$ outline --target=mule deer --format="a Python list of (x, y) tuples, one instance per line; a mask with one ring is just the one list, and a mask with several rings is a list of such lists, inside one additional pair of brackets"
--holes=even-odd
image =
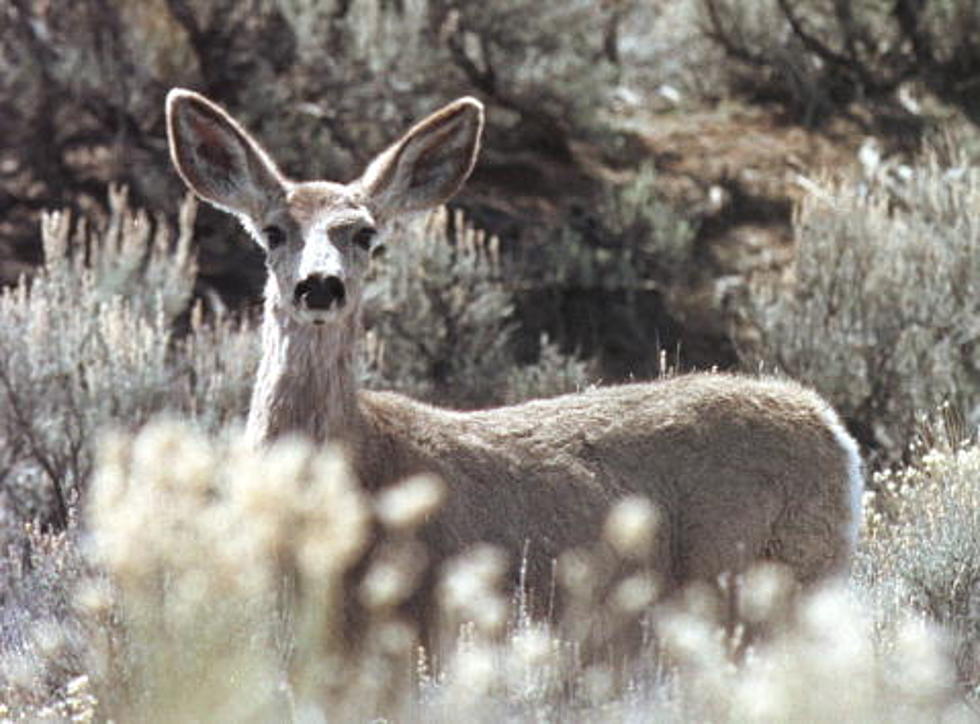
[(668, 587), (737, 570), (760, 558), (781, 561), (805, 584), (846, 570), (854, 548), (859, 523), (862, 482), (858, 449), (831, 408), (816, 394), (792, 382), (722, 374), (693, 374), (647, 383), (609, 387), (494, 410), (462, 412), (440, 409), (397, 394), (357, 390), (352, 355), (360, 327), (362, 288), (371, 250), (384, 239), (395, 216), (438, 206), (455, 194), (471, 172), (478, 152), (483, 123), (483, 106), (473, 98), (460, 98), (420, 122), (370, 163), (361, 177), (350, 183), (287, 180), (261, 146), (221, 108), (194, 92), (174, 88), (167, 97), (167, 126), (173, 163), (188, 186), (202, 199), (236, 216), (267, 255), (268, 274), (262, 335), (263, 354), (246, 429), (257, 445), (290, 432), (345, 444), (362, 484), (374, 491), (418, 472), (436, 472), (448, 484), (448, 502), (428, 525), (427, 539), (437, 556), (446, 556), (480, 540), (497, 544), (513, 554), (527, 554), (527, 580), (541, 589), (550, 579), (552, 562), (564, 549), (596, 541), (611, 503), (632, 493), (650, 498), (662, 515), (654, 564)]

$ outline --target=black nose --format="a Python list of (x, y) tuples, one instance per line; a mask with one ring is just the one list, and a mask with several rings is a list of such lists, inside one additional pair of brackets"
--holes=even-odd
[(294, 302), (298, 305), (302, 305), (311, 310), (327, 310), (336, 305), (338, 308), (344, 305), (346, 293), (344, 283), (339, 277), (333, 276), (311, 275), (297, 284), (294, 291)]

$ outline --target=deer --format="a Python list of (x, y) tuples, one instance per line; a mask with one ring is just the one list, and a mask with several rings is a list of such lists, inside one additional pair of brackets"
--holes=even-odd
[(564, 551), (596, 542), (610, 507), (626, 496), (643, 496), (659, 513), (657, 542), (649, 560), (665, 592), (741, 570), (760, 560), (780, 563), (803, 586), (846, 575), (855, 548), (861, 516), (862, 468), (858, 447), (831, 406), (813, 390), (788, 379), (717, 372), (679, 374), (654, 381), (619, 384), (495, 409), (471, 411), (442, 409), (393, 392), (358, 389), (355, 371), (356, 344), (362, 332), (362, 299), (372, 251), (382, 244), (396, 244), (394, 219), (443, 205), (459, 191), (476, 164), (485, 120), (480, 100), (463, 96), (424, 118), (370, 162), (358, 178), (348, 183), (319, 180), (300, 182), (286, 178), (260, 143), (223, 109), (195, 91), (174, 88), (166, 98), (166, 123), (172, 162), (189, 189), (206, 202), (235, 216), (266, 256), (267, 275), (261, 334), (262, 353), (245, 432), (256, 446), (293, 434), (344, 446), (356, 476), (368, 492), (379, 492), (417, 473), (441, 477), (448, 490), (444, 505), (426, 524), (426, 543), (440, 560), (480, 542), (496, 545), (514, 557), (525, 556), (525, 583), (541, 592), (554, 574), (553, 562)]

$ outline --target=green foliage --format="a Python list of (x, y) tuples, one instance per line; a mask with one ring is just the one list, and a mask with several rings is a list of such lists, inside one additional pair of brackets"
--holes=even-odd
[[(42, 230), (47, 262), (37, 275), (0, 294), (0, 313), (6, 321), (0, 330), (0, 477), (7, 514), (16, 520), (36, 518), (63, 528), (91, 472), (92, 444), (96, 432), (108, 427), (134, 428), (161, 412), (189, 418), (206, 430), (223, 429), (243, 419), (260, 349), (257, 334), (219, 313), (206, 322), (200, 305), (194, 306), (180, 336), (173, 331), (191, 303), (196, 265), (191, 248), (195, 206), (189, 199), (182, 208), (178, 236), (173, 240), (166, 219), (130, 210), (125, 190), (110, 190), (110, 215), (104, 222), (91, 225), (64, 212), (46, 215)], [(399, 389), (423, 398), (461, 407), (487, 406), (532, 395), (571, 392), (587, 384), (585, 366), (545, 345), (542, 362), (519, 372), (513, 355), (513, 301), (502, 281), (496, 240), (475, 231), (457, 214), (451, 233), (446, 211), (440, 211), (418, 224), (407, 224), (396, 248), (391, 249), (370, 291), (369, 316), (373, 319), (365, 381), (370, 386)]]
[[(975, 445), (951, 445), (879, 474), (853, 581), (860, 599), (834, 589), (785, 610), (787, 583), (777, 571), (759, 570), (719, 592), (695, 590), (653, 610), (637, 660), (581, 657), (581, 635), (608, 623), (625, 627), (657, 597), (649, 576), (620, 579), (600, 550), (620, 550), (627, 526), (610, 524), (607, 541), (559, 560), (555, 587), (578, 603), (571, 618), (545, 625), (502, 596), (503, 563), (493, 551), (474, 550), (428, 577), (415, 529), (442, 497), (431, 481), (416, 478), (377, 501), (361, 497), (336, 456), (293, 441), (262, 453), (201, 434), (232, 430), (245, 412), (259, 347), (255, 332), (191, 302), (197, 265), (191, 248), (206, 240), (227, 266), (231, 238), (206, 217), (192, 240), (193, 206), (185, 205), (175, 236), (165, 218), (132, 211), (119, 190), (103, 203), (105, 181), (122, 177), (149, 208), (169, 208), (178, 186), (162, 143), (162, 95), (177, 83), (213, 93), (264, 140), (292, 175), (349, 178), (401, 128), (454, 95), (476, 92), (489, 106), (487, 164), (468, 202), (509, 230), (507, 242), (542, 241), (527, 268), (499, 255), (497, 241), (444, 212), (405, 230), (404, 243), (390, 250), (371, 290), (365, 381), (452, 406), (473, 407), (567, 392), (587, 385), (589, 366), (542, 338), (538, 363), (520, 367), (514, 357), (518, 292), (543, 276), (558, 288), (651, 292), (682, 278), (697, 259), (692, 220), (659, 203), (652, 164), (623, 185), (608, 182), (617, 158), (631, 165), (620, 130), (645, 131), (658, 87), (672, 86), (658, 101), (675, 109), (691, 94), (719, 98), (732, 90), (786, 104), (808, 123), (869, 100), (891, 111), (911, 81), (976, 114), (969, 88), (977, 69), (977, 5), (959, 0), (892, 3), (698, 0), (646, 3), (283, 0), (0, 2), (0, 118), (0, 258), (31, 247), (39, 209), (56, 204), (73, 210), (44, 217), (45, 266), (0, 297), (0, 720), (359, 718), (373, 715), (400, 720), (924, 721), (974, 719), (978, 694), (979, 458)], [(922, 414), (944, 399), (967, 411), (979, 409), (977, 175), (972, 169), (930, 161), (864, 179), (815, 185), (793, 219), (799, 257), (787, 285), (764, 289), (751, 303), (761, 336), (755, 356), (821, 388), (882, 460), (899, 460)], [(429, 656), (413, 649), (413, 625), (398, 606), (422, 578), (440, 580), (439, 611), (450, 624), (444, 649)], [(601, 167), (589, 188), (530, 199), (537, 174), (545, 187), (590, 163)], [(344, 596), (365, 613), (356, 653), (340, 644), (349, 632)], [(359, 561), (368, 524), (392, 536)], [(771, 624), (771, 633), (746, 651), (743, 630)], [(641, 347), (636, 324), (616, 324), (627, 347)], [(105, 427), (119, 430), (95, 460), (94, 441)], [(715, 48), (691, 35), (697, 9)], [(648, 296), (628, 304), (630, 319), (650, 313)], [(183, 422), (143, 425), (162, 411)], [(530, 221), (522, 215), (539, 206), (552, 210)], [(564, 211), (577, 205), (590, 209), (584, 220)]]
[(600, 124), (596, 111), (603, 107), (617, 78), (616, 43), (617, 24), (626, 11), (611, 5), (600, 6), (588, 1), (527, 3), (520, 0), (508, 0), (497, 3), (454, 3), (449, 16), (460, 32), (449, 41), (450, 52), (477, 87), (501, 98), (510, 109), (552, 120), (557, 128), (591, 129)]
[(371, 330), (371, 386), (400, 388), (425, 399), (450, 401), (460, 406), (479, 406), (491, 402), (506, 371), (510, 337), (513, 330), (513, 303), (500, 281), (497, 242), (467, 225), (460, 214), (454, 215), (455, 243), (450, 235), (446, 211), (440, 211), (417, 223), (407, 222), (375, 268), (375, 282), (368, 290), (368, 317)]
[[(193, 421), (193, 425), (158, 423), (105, 440), (84, 505), (88, 547), (79, 546), (77, 526), (61, 534), (7, 527), (9, 555), (0, 564), (5, 596), (0, 607), (0, 716), (32, 718), (235, 718), (257, 712), (295, 717), (378, 715), (410, 720), (466, 716), (475, 720), (654, 716), (665, 720), (768, 721), (796, 718), (908, 721), (966, 715), (957, 686), (975, 690), (976, 613), (976, 450), (970, 447), (926, 457), (920, 466), (878, 484), (882, 491), (858, 565), (857, 580), (868, 592), (868, 605), (833, 590), (791, 606), (783, 573), (763, 568), (719, 593), (701, 588), (660, 609), (646, 630), (657, 633), (638, 659), (575, 657), (576, 645), (596, 630), (628, 631), (656, 597), (656, 587), (643, 572), (618, 580), (612, 556), (649, 543), (644, 509), (628, 501), (615, 508), (601, 545), (560, 558), (555, 580), (574, 615), (551, 625), (528, 621), (519, 601), (502, 597), (503, 564), (493, 551), (471, 550), (438, 572), (439, 610), (450, 628), (435, 659), (416, 653), (413, 622), (399, 606), (424, 579), (425, 556), (413, 532), (444, 496), (431, 480), (414, 479), (372, 501), (357, 490), (337, 456), (291, 440), (262, 453), (201, 436), (200, 428), (223, 429), (243, 412), (257, 346), (254, 334), (224, 322), (193, 319), (187, 337), (174, 339), (171, 321), (190, 296), (192, 206), (185, 206), (175, 241), (164, 223), (130, 211), (122, 192), (113, 191), (109, 223), (71, 233), (65, 216), (49, 216), (44, 231), (50, 262), (36, 278), (4, 295), (4, 318), (14, 320), (3, 346), (7, 389), (38, 418), (3, 419), (27, 451), (66, 461), (65, 441), (78, 440), (80, 466), (53, 469), (76, 487), (91, 467), (91, 438), (102, 425), (132, 428), (160, 409)], [(377, 382), (440, 393), (428, 367), (412, 368), (420, 338), (453, 361), (455, 378), (471, 401), (486, 392), (485, 379), (468, 389), (463, 380), (485, 374), (508, 399), (580, 386), (583, 367), (545, 343), (538, 367), (516, 368), (507, 350), (510, 304), (494, 242), (441, 211), (409, 230), (378, 272), (368, 307), (375, 334), (400, 365), (369, 369)], [(919, 215), (953, 213), (966, 200), (934, 191)], [(743, 655), (742, 628), (772, 625), (772, 634)], [(390, 536), (363, 560), (367, 530), (376, 524)], [(941, 626), (955, 646), (951, 659), (931, 625)], [(16, 468), (46, 471), (39, 461), (17, 457)], [(18, 484), (41, 489), (37, 475)], [(608, 587), (608, 595), (596, 596), (596, 580)], [(828, 700), (825, 690), (847, 692)]]
[(546, 335), (541, 335), (539, 357), (537, 363), (510, 367), (504, 387), (505, 392), (503, 400), (504, 404), (514, 404), (528, 400), (546, 398), (584, 390), (592, 383), (591, 364), (587, 361), (562, 353), (558, 345), (550, 341)]
[(612, 234), (618, 240), (609, 256), (614, 257), (619, 268), (616, 275), (624, 288), (643, 286), (644, 281), (659, 280), (665, 285), (680, 276), (693, 257), (696, 226), (692, 218), (663, 201), (657, 185), (657, 173), (653, 163), (645, 162), (628, 182), (608, 190), (599, 208), (602, 218), (607, 219)]
[[(142, 710), (163, 721), (187, 721), (207, 711), (222, 719), (271, 718), (288, 709), (290, 694), (301, 708), (310, 705), (306, 688), (326, 684), (330, 673), (311, 668), (326, 661), (344, 640), (342, 599), (337, 588), (367, 542), (367, 501), (336, 450), (318, 450), (308, 443), (294, 439), (267, 452), (250, 449), (240, 441), (217, 445), (174, 423), (155, 422), (133, 437), (110, 437), (103, 443), (86, 513), (92, 538), (90, 555), (95, 564), (110, 572), (119, 623), (114, 647), (92, 647), (87, 670), (93, 677), (104, 712), (126, 720)], [(296, 594), (288, 626), (277, 613), (283, 578), (294, 581)], [(81, 617), (99, 616), (110, 600), (82, 601)], [(289, 666), (296, 666), (296, 690), (288, 694), (279, 683)]]
[(886, 460), (898, 460), (909, 445), (921, 414), (948, 400), (959, 410), (972, 411), (980, 402), (980, 374), (976, 362), (978, 335), (980, 250), (974, 210), (980, 202), (980, 172), (964, 166), (944, 168), (934, 158), (912, 168), (904, 167), (893, 176), (883, 173), (864, 182), (850, 181), (812, 188), (793, 218), (798, 251), (789, 290), (781, 283), (758, 295), (753, 304), (762, 335), (760, 358), (821, 390), (856, 428), (866, 444), (872, 445)]
[[(0, 76), (0, 114), (5, 138), (0, 151), (0, 282), (13, 283), (21, 266), (36, 261), (36, 217), (43, 207), (65, 207), (77, 214), (98, 215), (106, 182), (126, 183), (142, 207), (169, 212), (182, 189), (164, 144), (163, 99), (168, 88), (178, 85), (202, 91), (227, 108), (267, 146), (290, 177), (349, 180), (403, 128), (457, 95), (476, 94), (487, 106), (486, 144), (476, 175), (457, 200), (479, 225), (506, 238), (506, 248), (526, 250), (537, 260), (571, 262), (571, 273), (622, 289), (646, 271), (631, 264), (647, 241), (616, 230), (615, 207), (603, 208), (601, 250), (569, 222), (569, 207), (594, 209), (594, 199), (614, 194), (604, 170), (635, 165), (633, 136), (645, 131), (650, 103), (664, 100), (657, 90), (667, 85), (682, 98), (666, 104), (671, 110), (714, 77), (717, 53), (697, 37), (693, 6), (685, 0), (671, 0), (666, 9), (635, 0), (611, 3), (509, 0), (504, 3), (463, 3), (447, 0), (326, 0), (145, 0), (78, 0), (69, 4), (0, 0), (5, 32), (0, 34), (0, 58), (11, 71)], [(248, 254), (234, 221), (203, 207), (197, 233), (204, 284), (219, 289), (229, 304), (250, 299), (260, 289), (261, 267), (257, 254)], [(596, 319), (619, 339), (636, 336), (630, 322), (646, 313), (638, 300), (624, 317)], [(507, 270), (512, 290), (538, 277), (542, 267), (520, 264)], [(633, 356), (622, 366), (639, 375), (647, 372), (647, 349), (621, 346)], [(547, 327), (566, 351), (580, 345), (549, 320)], [(526, 309), (517, 306), (515, 321), (527, 321)], [(601, 318), (608, 305), (597, 303), (592, 308)]]
[(169, 86), (184, 85), (207, 92), (223, 103), (269, 144), (292, 175), (349, 177), (408, 120), (422, 116), (455, 95), (478, 93), (492, 106), (489, 121), (493, 134), (506, 133), (516, 144), (541, 142), (544, 128), (557, 149), (572, 135), (597, 135), (607, 120), (597, 112), (610, 104), (618, 71), (617, 49), (633, 15), (650, 15), (640, 2), (598, 7), (588, 1), (478, 4), (440, 0), (325, 2), (306, 0), (101, 2), (84, 0), (64, 6), (6, 0), (0, 8), (7, 20), (0, 42), (0, 55), (9, 71), (0, 80), (0, 111), (5, 119), (4, 172), (0, 180), (14, 207), (31, 209), (38, 196), (59, 203), (97, 203), (98, 185), (122, 177), (151, 208), (165, 208), (177, 185), (167, 172), (165, 149), (159, 145), (163, 97)]

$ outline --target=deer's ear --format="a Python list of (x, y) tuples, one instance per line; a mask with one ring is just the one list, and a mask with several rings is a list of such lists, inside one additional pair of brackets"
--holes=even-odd
[(166, 115), (169, 144), (173, 163), (188, 187), (203, 199), (226, 211), (258, 218), (271, 201), (284, 193), (283, 178), (267, 154), (249, 134), (223, 110), (204, 97), (192, 91), (174, 88), (166, 98)]
[(436, 112), (413, 127), (398, 141), (371, 162), (360, 181), (371, 203), (383, 213), (395, 213), (425, 209), (445, 202), (457, 192), (472, 171), (478, 153), (484, 118), (483, 104), (473, 98), (467, 97), (459, 99)]

